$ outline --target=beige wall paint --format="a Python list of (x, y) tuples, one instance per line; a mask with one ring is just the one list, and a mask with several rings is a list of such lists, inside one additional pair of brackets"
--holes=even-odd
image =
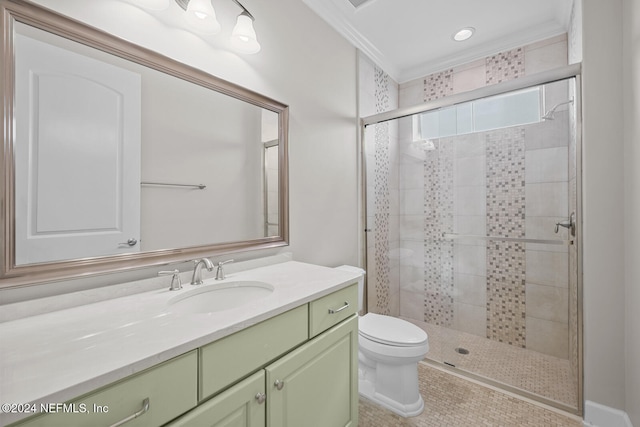
[(623, 185), (623, 142), (622, 29), (622, 0), (603, 1), (599, 0), (583, 0), (583, 155), (584, 261), (584, 347), (585, 399), (619, 409), (625, 409), (625, 375), (624, 330), (625, 326), (624, 241), (625, 237), (623, 209), (624, 204)]
[(623, 62), (625, 142), (624, 154), (625, 158), (625, 239), (625, 252), (626, 316), (625, 320), (626, 334), (626, 346), (625, 350), (626, 362), (625, 408), (634, 426), (640, 426), (640, 354), (640, 284), (640, 224), (638, 220), (640, 216), (640, 21), (640, 0), (624, 0), (623, 5), (623, 48), (624, 62)]
[[(232, 254), (236, 260), (271, 255), (277, 252), (293, 252), (296, 260), (331, 266), (359, 263), (358, 242), (357, 136), (358, 132), (356, 94), (356, 49), (299, 0), (248, 0), (243, 3), (256, 18), (255, 26), (263, 51), (251, 56), (243, 56), (211, 46), (191, 33), (170, 27), (124, 1), (114, 0), (92, 0), (90, 7), (85, 0), (36, 0), (39, 4), (143, 46), (290, 105), (290, 246), (277, 250)], [(101, 286), (154, 275), (153, 270), (58, 283), (54, 286), (35, 286), (14, 291), (0, 291), (0, 303)]]

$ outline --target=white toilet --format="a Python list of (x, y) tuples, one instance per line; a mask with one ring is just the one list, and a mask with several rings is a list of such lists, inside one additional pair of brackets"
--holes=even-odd
[[(424, 410), (424, 402), (419, 392), (417, 363), (424, 358), (429, 349), (427, 334), (417, 326), (401, 319), (372, 313), (359, 317), (359, 393), (364, 397), (404, 417), (418, 416)], [(362, 273), (359, 282), (359, 309), (362, 309), (364, 292), (364, 270), (350, 266), (342, 266), (337, 269)]]

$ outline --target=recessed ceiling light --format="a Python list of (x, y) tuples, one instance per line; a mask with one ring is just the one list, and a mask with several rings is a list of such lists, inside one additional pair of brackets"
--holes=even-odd
[(452, 36), (453, 40), (460, 42), (468, 39), (474, 34), (475, 30), (475, 28), (471, 27), (466, 27), (459, 30), (455, 33)]

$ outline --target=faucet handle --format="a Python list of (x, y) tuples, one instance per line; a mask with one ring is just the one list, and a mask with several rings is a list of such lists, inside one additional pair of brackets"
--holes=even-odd
[(172, 275), (172, 279), (170, 289), (170, 291), (178, 290), (182, 289), (182, 285), (180, 276), (178, 275), (180, 274), (179, 270), (176, 269), (169, 271), (159, 271), (157, 276)]
[(234, 259), (230, 259), (225, 261), (219, 262), (217, 263), (216, 280), (224, 280), (225, 278), (224, 270), (223, 269), (223, 265), (227, 264), (228, 263), (234, 262)]

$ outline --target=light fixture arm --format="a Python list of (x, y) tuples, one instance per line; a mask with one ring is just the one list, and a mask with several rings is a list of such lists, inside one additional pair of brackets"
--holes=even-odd
[[(237, 0), (230, 0), (232, 1), (240, 7), (243, 11), (242, 13), (248, 16), (253, 20), (251, 21), (255, 21), (255, 19), (251, 13)], [(175, 0), (178, 5), (184, 10), (186, 11), (190, 0)]]

